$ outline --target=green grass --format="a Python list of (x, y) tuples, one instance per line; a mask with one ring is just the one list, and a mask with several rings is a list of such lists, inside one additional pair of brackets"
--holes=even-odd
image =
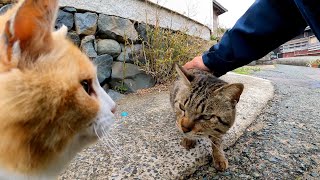
[(244, 66), (246, 67), (241, 67), (234, 70), (232, 71), (238, 74), (240, 74), (249, 75), (253, 73), (261, 70), (260, 68), (256, 67), (252, 67)]

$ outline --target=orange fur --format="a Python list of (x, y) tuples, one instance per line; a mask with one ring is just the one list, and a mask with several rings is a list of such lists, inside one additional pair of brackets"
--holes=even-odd
[[(52, 32), (58, 5), (57, 0), (27, 0), (20, 2), (0, 18), (0, 31), (1, 35), (0, 48), (0, 142), (0, 168), (10, 172), (29, 176), (45, 173), (46, 169), (52, 165), (71, 144), (77, 136), (82, 133), (84, 138), (91, 136), (85, 133), (87, 129), (95, 120), (101, 110), (101, 101), (96, 93), (88, 94), (79, 83), (84, 80), (89, 80), (93, 82), (96, 77), (96, 69), (89, 59), (62, 34)], [(110, 109), (105, 109), (109, 113), (114, 106), (114, 101), (109, 101)]]

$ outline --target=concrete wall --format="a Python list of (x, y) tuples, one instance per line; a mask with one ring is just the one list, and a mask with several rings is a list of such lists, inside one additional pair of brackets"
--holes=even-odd
[(200, 37), (209, 41), (211, 32), (209, 27), (205, 26), (198, 22), (180, 14), (176, 13), (164, 8), (158, 8), (161, 6), (142, 0), (121, 0), (121, 4), (119, 0), (64, 0), (60, 0), (60, 6), (70, 6), (74, 7), (78, 9), (82, 9), (104, 14), (117, 16), (130, 19), (135, 21), (142, 22), (146, 22), (146, 20), (148, 24), (155, 24), (158, 16), (159, 18), (159, 25), (164, 28), (169, 28), (175, 30), (182, 30), (186, 29), (188, 34), (191, 35)]
[(212, 0), (149, 0), (152, 2), (159, 4), (159, 5), (167, 8), (177, 12), (205, 25), (210, 28), (214, 27), (215, 20), (216, 22), (218, 17), (214, 16), (213, 9)]

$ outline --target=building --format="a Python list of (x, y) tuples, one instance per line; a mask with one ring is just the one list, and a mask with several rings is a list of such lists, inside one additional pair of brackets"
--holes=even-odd
[(225, 8), (214, 0), (158, 0), (107, 0), (103, 1), (99, 0), (60, 0), (60, 6), (69, 6), (81, 9), (125, 18), (139, 22), (145, 22), (152, 25), (158, 23), (159, 27), (168, 28), (174, 30), (186, 30), (189, 35), (197, 36), (209, 41), (212, 31), (218, 27), (218, 16), (227, 11)]
[(303, 56), (315, 56), (320, 55), (320, 43), (310, 28), (311, 27), (307, 27), (303, 33), (282, 45), (281, 45), (276, 53), (278, 58), (292, 57)]

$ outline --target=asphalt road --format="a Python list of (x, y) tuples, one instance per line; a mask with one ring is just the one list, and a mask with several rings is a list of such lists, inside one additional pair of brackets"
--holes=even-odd
[(320, 78), (320, 69), (295, 66), (277, 65), (275, 68), (262, 70), (252, 75), (271, 80), (275, 87), (275, 95), (258, 117), (254, 123), (247, 129), (242, 137), (232, 146), (226, 150), (226, 155), (229, 160), (229, 170), (225, 172), (216, 172), (211, 164), (201, 167), (192, 175), (185, 179), (320, 179)]

